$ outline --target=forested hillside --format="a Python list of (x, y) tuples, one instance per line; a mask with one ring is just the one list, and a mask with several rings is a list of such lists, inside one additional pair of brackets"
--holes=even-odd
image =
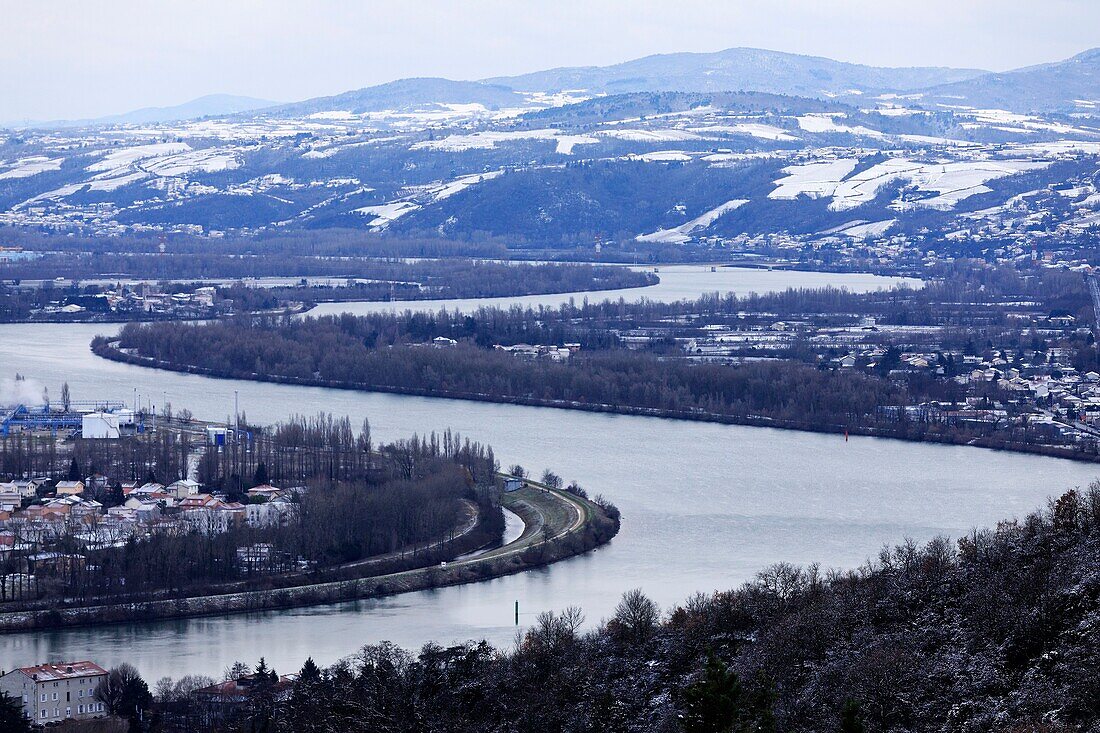
[[(285, 703), (256, 694), (221, 730), (340, 731), (674, 732), (769, 731), (864, 731), (1055, 732), (1096, 730), (1100, 705), (1100, 484), (1071, 491), (1039, 512), (952, 541), (942, 537), (922, 546), (903, 541), (857, 570), (844, 572), (776, 565), (737, 590), (695, 596), (670, 609), (660, 609), (640, 592), (627, 593), (613, 615), (589, 632), (582, 631), (580, 609), (544, 614), (507, 652), (476, 642), (446, 648), (429, 644), (415, 655), (388, 644), (369, 646), (326, 671), (307, 661)], [(183, 730), (195, 709), (187, 699), (174, 703), (164, 721), (171, 730)]]

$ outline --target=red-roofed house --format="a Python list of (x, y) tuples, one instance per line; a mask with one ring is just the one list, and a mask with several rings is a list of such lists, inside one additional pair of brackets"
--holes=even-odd
[(94, 699), (94, 692), (99, 683), (107, 676), (107, 671), (90, 661), (75, 662), (17, 668), (0, 676), (0, 690), (22, 703), (24, 715), (39, 725), (56, 723), (66, 719), (85, 719), (105, 715), (104, 704)]

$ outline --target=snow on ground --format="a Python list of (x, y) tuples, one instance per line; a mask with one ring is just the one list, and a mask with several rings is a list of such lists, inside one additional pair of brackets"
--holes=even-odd
[(45, 156), (33, 156), (20, 159), (8, 164), (0, 163), (0, 179), (17, 179), (30, 177), (45, 172), (59, 170), (65, 158), (56, 158), (52, 159)]
[(1010, 146), (1013, 153), (1040, 156), (1059, 156), (1100, 155), (1100, 142), (1089, 142), (1066, 140), (1059, 141), (1031, 143)]
[(958, 202), (974, 195), (992, 191), (984, 184), (990, 181), (1030, 170), (1046, 167), (1049, 163), (1024, 161), (970, 161), (942, 163), (920, 163), (901, 158), (896, 158), (879, 163), (844, 180), (836, 188), (829, 208), (834, 211), (848, 210), (873, 201), (885, 187), (896, 182), (909, 181), (918, 191), (936, 193), (933, 197), (895, 205), (896, 209), (910, 206), (948, 210), (954, 208)]
[(840, 159), (830, 161), (818, 162), (789, 166), (782, 169), (786, 176), (775, 181), (777, 188), (768, 194), (770, 199), (794, 199), (801, 195), (806, 195), (812, 198), (827, 197), (833, 195), (840, 182), (854, 170), (859, 161), (852, 159)]
[(461, 192), (472, 186), (492, 179), (501, 175), (503, 171), (493, 171), (484, 173), (472, 174), (460, 177), (452, 181), (434, 186), (427, 187), (425, 191), (433, 201), (443, 200)]
[(959, 147), (974, 147), (978, 145), (968, 141), (946, 138), (932, 136), (909, 134), (900, 134), (895, 137), (907, 142), (923, 145), (939, 145)]
[(686, 130), (672, 129), (659, 129), (655, 130), (643, 129), (614, 129), (597, 131), (597, 135), (635, 142), (680, 142), (704, 139), (699, 135)]
[(314, 113), (308, 115), (308, 119), (319, 120), (355, 120), (359, 116), (349, 111), (322, 111)]
[(890, 117), (897, 117), (923, 115), (929, 115), (927, 111), (913, 109), (892, 105), (884, 105), (879, 107), (862, 109), (861, 112), (868, 113), (877, 114)]
[(449, 198), (471, 187), (502, 175), (500, 170), (461, 176), (451, 181), (413, 188), (412, 192), (400, 199), (383, 204), (363, 207), (354, 209), (354, 213), (373, 216), (368, 225), (377, 229), (383, 229), (397, 219), (424, 206)]
[(315, 145), (301, 156), (307, 159), (325, 159), (351, 149), (371, 146), (387, 142), (392, 142), (404, 139), (406, 135), (393, 135), (373, 138), (350, 143), (328, 142)]
[(1083, 230), (1095, 227), (1100, 227), (1100, 212), (1087, 213), (1080, 216), (1067, 222), (1067, 226), (1075, 229), (1079, 229)]
[(16, 211), (29, 205), (42, 201), (61, 198), (71, 195), (83, 189), (86, 184), (81, 183), (69, 184), (56, 189), (39, 194), (23, 202), (12, 207), (11, 211)]
[(674, 150), (664, 150), (638, 154), (629, 154), (626, 159), (634, 161), (639, 161), (649, 163), (686, 162), (692, 160), (692, 155), (686, 151)]
[(174, 177), (196, 172), (210, 173), (236, 169), (240, 166), (240, 159), (234, 150), (223, 148), (206, 148), (168, 156), (156, 158), (147, 163), (141, 164), (141, 168), (155, 175), (165, 177)]
[(727, 166), (741, 161), (752, 160), (759, 160), (782, 157), (787, 153), (784, 151), (776, 151), (774, 152), (753, 152), (749, 153), (733, 152), (721, 152), (704, 155), (701, 160), (715, 166)]
[(967, 161), (940, 163), (915, 162), (904, 158), (893, 158), (851, 175), (858, 161), (846, 159), (789, 166), (783, 169), (786, 176), (775, 181), (777, 188), (768, 195), (773, 199), (793, 199), (801, 195), (832, 198), (829, 208), (834, 211), (850, 210), (874, 200), (884, 188), (891, 184), (907, 181), (918, 191), (937, 195), (905, 203), (896, 203), (894, 208), (919, 207), (947, 210), (968, 197), (991, 191), (984, 184), (990, 181), (1023, 172), (1046, 167), (1049, 163), (1032, 161)]
[(496, 131), (479, 132), (461, 135), (453, 135), (437, 140), (427, 140), (413, 144), (409, 149), (414, 150), (427, 149), (431, 150), (456, 152), (475, 149), (491, 149), (501, 143), (519, 140), (545, 140), (556, 141), (556, 152), (567, 155), (572, 154), (574, 146), (599, 143), (598, 139), (589, 135), (565, 135), (554, 129), (540, 129), (538, 130)]
[(94, 178), (88, 185), (88, 190), (97, 191), (114, 191), (127, 185), (141, 181), (149, 177), (147, 173), (140, 171), (121, 175), (116, 177)]
[(579, 103), (590, 99), (591, 95), (583, 94), (587, 90), (580, 89), (576, 90), (564, 90), (554, 93), (540, 92), (520, 92), (530, 104), (548, 107), (556, 107)]
[(810, 113), (797, 118), (798, 124), (802, 130), (812, 133), (843, 133), (878, 138), (887, 137), (884, 133), (862, 126), (849, 126), (836, 123), (835, 118), (844, 116), (844, 113)]
[(637, 241), (670, 243), (681, 244), (690, 240), (693, 233), (708, 227), (722, 215), (750, 202), (746, 199), (735, 199), (726, 202), (677, 227), (659, 230), (652, 233), (636, 237)]
[(845, 235), (857, 239), (868, 239), (882, 236), (897, 223), (897, 219), (890, 219), (881, 221), (865, 223), (845, 228), (839, 232)]
[(84, 169), (90, 172), (98, 172), (115, 171), (128, 166), (141, 160), (186, 152), (192, 150), (188, 144), (179, 142), (132, 146), (124, 148), (102, 151), (97, 155), (102, 155), (102, 159), (89, 165)]
[(720, 134), (745, 135), (767, 140), (787, 142), (800, 140), (787, 130), (771, 125), (760, 123), (740, 123), (729, 125), (712, 125), (704, 127), (696, 127), (688, 128), (688, 132), (693, 132), (705, 136)]
[(986, 126), (992, 126), (996, 129), (1017, 133), (1050, 132), (1061, 135), (1082, 135), (1093, 138), (1100, 136), (1100, 131), (1088, 128), (1076, 127), (1059, 122), (1044, 120), (1036, 116), (1016, 113), (997, 109), (958, 109), (957, 114), (975, 119), (976, 123), (964, 123), (964, 127), (972, 128)]
[(419, 209), (418, 205), (410, 201), (399, 201), (380, 205), (369, 206), (353, 209), (354, 213), (372, 216), (371, 220), (367, 222), (369, 227), (384, 228), (397, 219), (412, 211)]

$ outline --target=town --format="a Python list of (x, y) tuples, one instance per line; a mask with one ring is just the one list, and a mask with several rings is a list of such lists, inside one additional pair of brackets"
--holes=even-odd
[(233, 302), (213, 286), (197, 285), (183, 290), (163, 284), (146, 282), (81, 285), (78, 281), (69, 282), (59, 277), (59, 282), (48, 280), (39, 282), (27, 281), (0, 284), (0, 294), (5, 296), (0, 302), (0, 319), (36, 321), (112, 321), (211, 318), (233, 314)]

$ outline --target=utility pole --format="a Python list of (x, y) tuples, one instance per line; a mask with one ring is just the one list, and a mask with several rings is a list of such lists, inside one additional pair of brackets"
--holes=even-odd
[(519, 603), (518, 598), (515, 602), (515, 624), (518, 628), (519, 622)]

